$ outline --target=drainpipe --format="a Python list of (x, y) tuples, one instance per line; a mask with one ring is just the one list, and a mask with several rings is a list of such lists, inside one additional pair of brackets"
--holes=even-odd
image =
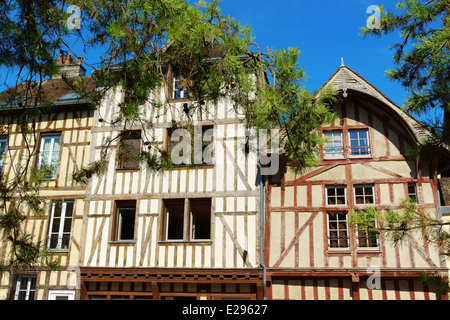
[(260, 187), (260, 265), (263, 269), (263, 299), (266, 300), (266, 278), (267, 268), (264, 263), (264, 177), (262, 174), (262, 169), (259, 155), (258, 158), (259, 181)]

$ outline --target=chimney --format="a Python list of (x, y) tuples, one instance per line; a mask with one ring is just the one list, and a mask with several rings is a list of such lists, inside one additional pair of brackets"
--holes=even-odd
[(54, 76), (54, 78), (60, 78), (63, 74), (67, 76), (68, 77), (84, 77), (86, 72), (86, 70), (82, 65), (83, 58), (78, 56), (78, 60), (76, 64), (73, 58), (69, 52), (66, 57), (61, 53), (58, 57), (57, 65), (60, 66), (60, 74)]

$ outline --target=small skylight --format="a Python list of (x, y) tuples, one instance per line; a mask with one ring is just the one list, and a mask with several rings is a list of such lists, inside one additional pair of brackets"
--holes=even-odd
[(58, 101), (63, 100), (70, 100), (79, 99), (80, 97), (81, 96), (77, 93), (73, 92), (70, 92), (66, 94), (65, 95), (58, 99)]

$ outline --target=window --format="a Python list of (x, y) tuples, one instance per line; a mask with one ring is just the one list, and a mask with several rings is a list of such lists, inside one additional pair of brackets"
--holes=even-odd
[(368, 129), (363, 129), (365, 130), (349, 130), (350, 146), (350, 154), (351, 156), (355, 156), (370, 155), (370, 150), (368, 134)]
[(116, 201), (115, 224), (114, 230), (113, 241), (130, 241), (134, 240), (135, 221), (136, 205), (136, 201)]
[(37, 277), (34, 275), (19, 275), (17, 278), (14, 297), (14, 300), (34, 300), (35, 293), (36, 287), (36, 283)]
[(328, 212), (327, 216), (328, 218), (328, 244), (329, 248), (349, 248), (349, 234), (347, 224), (347, 212)]
[[(376, 220), (374, 219), (369, 219), (371, 220), (367, 220), (367, 226), (366, 230), (360, 230), (357, 225), (356, 229), (357, 229), (356, 235), (357, 239), (357, 246), (360, 248), (378, 248), (379, 246), (378, 237), (378, 233), (374, 230), (376, 227)], [(367, 217), (366, 215), (366, 219), (368, 219)]]
[(375, 203), (374, 198), (374, 186), (372, 185), (361, 185), (359, 186), (354, 186), (355, 202), (355, 204), (359, 205), (362, 204), (373, 204)]
[(408, 183), (408, 198), (416, 202), (417, 202), (417, 193), (416, 184), (414, 183)]
[(68, 250), (71, 234), (71, 229), (73, 217), (74, 200), (68, 201), (57, 201), (53, 202), (51, 212), (51, 217), (49, 229), (48, 249), (61, 250)]
[(173, 87), (172, 98), (175, 99), (182, 99), (189, 98), (189, 90), (191, 80), (189, 80), (189, 77), (184, 77), (178, 74), (176, 74), (173, 78)]
[(45, 135), (47, 136), (42, 136), (41, 141), (39, 158), (38, 163), (38, 169), (41, 170), (46, 171), (46, 179), (56, 179), (56, 171), (58, 164), (59, 155), (60, 147), (60, 135)]
[(211, 224), (211, 198), (197, 198), (193, 199), (170, 199), (164, 200), (164, 211), (165, 221), (164, 240), (181, 240), (185, 241), (206, 240), (210, 240)]
[(7, 137), (1, 136), (0, 137), (0, 171), (2, 171), (3, 167), (4, 159), (6, 155), (6, 149), (8, 142)]
[(204, 125), (200, 126), (195, 126), (192, 133), (192, 130), (181, 128), (167, 128), (167, 152), (170, 160), (170, 164), (176, 166), (185, 166), (193, 164), (196, 165), (210, 165), (214, 163), (214, 125)]
[(75, 292), (70, 290), (49, 290), (48, 296), (48, 300), (74, 300), (75, 294)]
[(141, 142), (142, 142), (140, 130), (128, 130), (121, 133), (121, 145), (118, 152), (118, 168), (123, 169), (134, 169), (139, 168), (139, 159), (138, 157), (141, 151)]
[(344, 156), (344, 152), (342, 135), (342, 131), (324, 131), (323, 134), (326, 138), (326, 140), (324, 144), (324, 157), (329, 158), (338, 157), (342, 157)]
[(327, 205), (345, 205), (347, 204), (346, 197), (346, 187), (344, 186), (328, 186), (326, 187)]

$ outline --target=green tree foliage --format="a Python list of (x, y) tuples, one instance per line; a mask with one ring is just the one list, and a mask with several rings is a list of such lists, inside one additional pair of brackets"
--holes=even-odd
[[(407, 242), (413, 237), (422, 237), (425, 241), (438, 247), (442, 255), (448, 259), (450, 256), (450, 235), (449, 228), (450, 222), (444, 222), (435, 213), (433, 209), (429, 211), (416, 203), (415, 199), (410, 199), (401, 201), (401, 209), (394, 209), (382, 210), (373, 206), (370, 206), (357, 211), (351, 210), (349, 217), (349, 225), (355, 228), (362, 232), (366, 232), (371, 235), (378, 235), (382, 233), (389, 242), (398, 245)], [(449, 290), (449, 285), (448, 280), (436, 275), (423, 274), (422, 280), (429, 282), (438, 282), (440, 291)]]
[(420, 156), (429, 160), (441, 152), (444, 147), (450, 145), (450, 43), (450, 0), (401, 0), (396, 5), (396, 10), (388, 9), (381, 6), (381, 19), (380, 28), (362, 28), (364, 37), (371, 36), (380, 37), (384, 34), (399, 32), (402, 41), (393, 45), (394, 54), (393, 59), (397, 66), (394, 70), (387, 70), (387, 78), (400, 82), (410, 93), (404, 104), (404, 109), (409, 112), (415, 112), (425, 116), (425, 124), (422, 128), (430, 133), (410, 154), (415, 157)]

